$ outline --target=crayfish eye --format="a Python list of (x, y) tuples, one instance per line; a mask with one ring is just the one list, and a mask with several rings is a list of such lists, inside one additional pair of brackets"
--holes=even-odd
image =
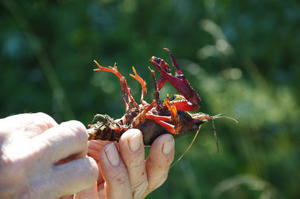
[(170, 97), (169, 100), (171, 101), (175, 100), (176, 96), (174, 96), (174, 95)]
[(154, 59), (157, 64), (158, 62), (158, 65), (161, 61), (161, 59), (159, 58), (154, 57), (156, 58)]

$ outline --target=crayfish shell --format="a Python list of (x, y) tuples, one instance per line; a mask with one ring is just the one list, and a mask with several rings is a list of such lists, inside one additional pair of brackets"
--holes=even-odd
[[(165, 134), (170, 134), (177, 138), (192, 132), (196, 132), (200, 126), (202, 124), (208, 120), (194, 119), (192, 115), (187, 112), (183, 111), (178, 111), (178, 113), (180, 124), (180, 130), (175, 134), (170, 133), (161, 126), (154, 121), (147, 119), (136, 127), (138, 129), (143, 133), (143, 140), (145, 145), (151, 145), (158, 136)], [(129, 126), (120, 124), (120, 119), (115, 120), (107, 115), (98, 114), (94, 117), (99, 119), (94, 119), (93, 124), (88, 125), (89, 131), (88, 129), (89, 135), (89, 140), (96, 140), (98, 139), (103, 140), (118, 141), (123, 133), (131, 127)]]

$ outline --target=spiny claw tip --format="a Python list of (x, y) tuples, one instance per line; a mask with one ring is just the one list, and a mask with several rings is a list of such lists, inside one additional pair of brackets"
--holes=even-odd
[(136, 74), (136, 70), (134, 66), (132, 66), (132, 69), (135, 74)]
[(92, 61), (100, 68), (101, 66), (99, 62), (95, 60)]
[(153, 56), (149, 59), (150, 62), (154, 60), (155, 60), (155, 58), (157, 57)]
[(148, 68), (150, 71), (151, 72), (155, 72), (149, 65)]
[(93, 69), (93, 71), (100, 71), (100, 69), (101, 65), (95, 60), (92, 61), (100, 68)]

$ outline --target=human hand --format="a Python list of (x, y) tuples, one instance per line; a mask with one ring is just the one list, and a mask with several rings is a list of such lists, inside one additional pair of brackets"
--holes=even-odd
[(98, 168), (96, 163), (92, 158), (86, 157), (87, 151), (87, 135), (86, 130), (83, 124), (77, 121), (71, 121), (62, 123), (58, 125), (51, 117), (43, 113), (37, 113), (35, 114), (22, 114), (8, 117), (0, 120), (0, 198), (5, 199), (9, 198), (28, 199), (35, 198), (52, 199), (71, 194), (76, 193), (93, 185), (97, 179), (98, 173)]
[(97, 140), (89, 142), (89, 150), (88, 154), (95, 159), (99, 167), (99, 176), (97, 184), (90, 188), (80, 193), (76, 194), (75, 198), (78, 199), (120, 199), (118, 198), (127, 199), (131, 198), (138, 199), (143, 198), (162, 184), (166, 180), (171, 163), (174, 157), (174, 140), (172, 136), (166, 134), (157, 138), (151, 147), (149, 156), (145, 161), (145, 151), (141, 132), (136, 129), (130, 129), (121, 136), (119, 143), (115, 144), (110, 142)]

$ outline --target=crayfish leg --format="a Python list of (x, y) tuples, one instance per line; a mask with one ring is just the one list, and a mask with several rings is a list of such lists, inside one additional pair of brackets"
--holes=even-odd
[(150, 114), (152, 115), (145, 115), (146, 119), (152, 120), (156, 123), (163, 127), (165, 129), (172, 134), (177, 134), (175, 130), (174, 125), (173, 125), (169, 123), (166, 122), (172, 122), (172, 118), (169, 116), (164, 116), (154, 115)]
[(177, 113), (177, 109), (175, 105), (171, 103), (169, 99), (167, 97), (164, 101), (164, 103), (170, 112), (172, 120), (173, 123), (174, 121), (174, 133), (177, 134), (180, 130), (181, 129), (179, 117)]
[(177, 110), (184, 111), (194, 111), (198, 109), (198, 105), (193, 104), (190, 102), (186, 100), (179, 100), (177, 101), (171, 101), (171, 105), (172, 104), (175, 106)]
[(172, 134), (176, 135), (178, 132), (176, 132), (174, 125), (171, 124), (160, 120), (154, 120), (154, 121), (165, 129)]
[(144, 98), (147, 93), (147, 89), (146, 85), (147, 86), (146, 82), (142, 79), (142, 77), (138, 75), (134, 66), (132, 66), (132, 68), (134, 75), (132, 74), (129, 75), (136, 80), (137, 81), (138, 81), (142, 88), (141, 101), (142, 104), (146, 104), (146, 101), (145, 103)]
[(125, 80), (125, 77), (120, 73), (119, 72), (116, 66), (108, 68), (108, 67), (101, 66), (95, 59), (94, 62), (98, 67), (97, 69), (94, 69), (94, 71), (105, 71), (110, 72), (116, 75), (120, 81), (121, 82), (124, 77)]
[(114, 74), (118, 77), (121, 86), (122, 94), (122, 98), (125, 105), (125, 108), (127, 112), (129, 108), (129, 107), (131, 104), (138, 109), (139, 107), (139, 105), (137, 104), (132, 96), (130, 89), (128, 86), (126, 79), (118, 70), (116, 65), (115, 65), (112, 67), (107, 67), (101, 66), (95, 59), (94, 62), (98, 67), (97, 69), (94, 69), (94, 71), (105, 71), (110, 72)]
[(166, 121), (171, 122), (172, 120), (173, 119), (169, 116), (162, 116), (150, 114), (146, 114), (145, 117), (148, 119), (155, 121), (155, 122), (160, 121)]
[(151, 104), (146, 105), (144, 109), (133, 119), (132, 124), (132, 128), (135, 128), (140, 124), (145, 121), (146, 117), (145, 118), (146, 114), (147, 113), (158, 103), (154, 100)]

